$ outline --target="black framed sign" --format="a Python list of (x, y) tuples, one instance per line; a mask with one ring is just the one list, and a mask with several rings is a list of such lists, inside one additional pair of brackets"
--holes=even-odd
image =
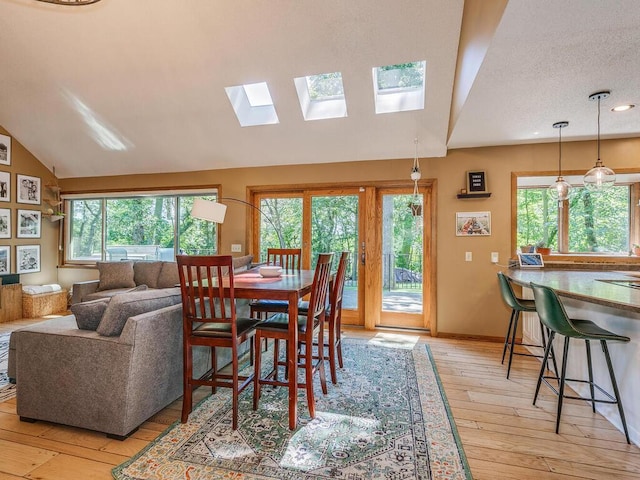
[(471, 194), (476, 193), (487, 193), (487, 182), (486, 175), (485, 171), (475, 170), (477, 171), (467, 171), (467, 193)]

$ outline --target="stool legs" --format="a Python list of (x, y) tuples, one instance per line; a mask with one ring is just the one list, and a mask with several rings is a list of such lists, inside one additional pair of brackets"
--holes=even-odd
[[(630, 444), (630, 440), (622, 403), (610, 356), (606, 340), (600, 340), (602, 349), (606, 362), (614, 395), (612, 396), (597, 385), (595, 384), (593, 376), (592, 359), (590, 345), (590, 341), (585, 339), (588, 372), (589, 380), (566, 379), (566, 374), (569, 351), (569, 342), (571, 337), (565, 337), (564, 341), (563, 356), (560, 376), (545, 377), (545, 372), (547, 369), (547, 363), (550, 353), (552, 356), (552, 343), (555, 336), (555, 331), (550, 331), (548, 342), (545, 351), (545, 356), (540, 371), (533, 399), (533, 403), (535, 406), (540, 388), (543, 381), (558, 395), (558, 399), (556, 419), (556, 433), (559, 433), (559, 428), (564, 398), (586, 400), (590, 402), (594, 413), (595, 413), (595, 402), (617, 404), (618, 410), (625, 435), (627, 443)], [(566, 381), (575, 381), (589, 384), (590, 394), (590, 398), (585, 398), (578, 396), (565, 395)], [(596, 399), (595, 394), (596, 388), (610, 400)], [(557, 380), (558, 384), (557, 390), (549, 383), (547, 379)]]

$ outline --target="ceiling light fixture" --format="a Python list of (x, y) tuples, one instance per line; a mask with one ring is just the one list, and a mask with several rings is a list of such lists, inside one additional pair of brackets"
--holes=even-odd
[(96, 3), (101, 0), (39, 0), (37, 1), (48, 3), (59, 5), (76, 6), (81, 6)]
[(635, 107), (637, 105), (633, 104), (626, 104), (622, 105), (619, 105), (612, 108), (611, 111), (616, 112), (622, 112), (627, 111)]
[(558, 150), (559, 148), (558, 165), (558, 175), (557, 179), (549, 188), (549, 193), (551, 197), (559, 202), (561, 202), (568, 199), (571, 192), (571, 185), (562, 178), (562, 166), (561, 162), (562, 156), (562, 129), (568, 126), (569, 122), (565, 121), (553, 123), (553, 128), (557, 128), (559, 133)]
[(610, 95), (610, 91), (603, 91), (594, 93), (589, 96), (590, 101), (598, 100), (597, 135), (597, 158), (595, 166), (586, 173), (584, 177), (584, 186), (588, 189), (593, 190), (597, 190), (610, 187), (614, 185), (616, 177), (614, 171), (604, 165), (600, 158), (600, 104), (602, 99), (607, 99)]

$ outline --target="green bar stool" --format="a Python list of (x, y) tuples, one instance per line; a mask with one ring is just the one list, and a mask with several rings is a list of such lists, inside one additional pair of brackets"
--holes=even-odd
[[(556, 434), (558, 432), (564, 398), (590, 401), (595, 414), (595, 402), (617, 404), (627, 443), (631, 444), (629, 436), (623, 408), (608, 348), (606, 341), (629, 342), (631, 338), (615, 334), (598, 326), (593, 321), (569, 318), (555, 291), (551, 288), (531, 283), (539, 317), (543, 324), (550, 329), (550, 337), (545, 353), (545, 361), (543, 361), (534, 396), (533, 403), (535, 405), (542, 381), (558, 396), (556, 424)], [(588, 380), (566, 378), (566, 371), (570, 338), (585, 340), (588, 372)], [(612, 395), (596, 384), (593, 379), (592, 360), (590, 346), (590, 340), (599, 341), (606, 361), (614, 394)], [(561, 372), (560, 376), (554, 375), (545, 375), (548, 355), (553, 340), (556, 334), (564, 335), (564, 345)], [(590, 398), (569, 395), (565, 395), (565, 386), (567, 381), (590, 384)], [(595, 390), (599, 391), (605, 398), (595, 399)], [(549, 380), (557, 382), (558, 386), (553, 385)]]
[[(505, 337), (502, 358), (503, 365), (507, 349), (509, 349), (509, 355), (507, 375), (507, 379), (509, 378), (513, 355), (529, 356), (543, 359), (543, 355), (539, 355), (527, 352), (519, 352), (515, 351), (515, 339), (521, 312), (536, 312), (536, 305), (534, 300), (529, 300), (518, 298), (515, 294), (512, 287), (511, 282), (502, 272), (497, 272), (501, 293), (503, 300), (512, 310), (508, 329)], [(542, 348), (543, 352), (546, 348), (547, 342), (547, 333), (541, 322), (540, 324), (542, 345), (521, 343), (521, 345)], [(556, 372), (558, 371), (553, 350), (551, 350), (551, 356)]]

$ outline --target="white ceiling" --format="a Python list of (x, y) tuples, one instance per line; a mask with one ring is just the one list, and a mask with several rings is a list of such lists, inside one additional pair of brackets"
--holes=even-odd
[[(636, 0), (510, 0), (455, 124), (449, 125), (464, 0), (321, 0), (181, 0), (106, 0), (84, 7), (58, 6), (30, 0), (1, 0), (0, 15), (0, 124), (61, 178), (72, 177), (200, 170), (247, 166), (403, 158), (413, 157), (415, 137), (419, 139), (419, 157), (445, 157), (448, 148), (554, 141), (558, 136), (551, 123), (562, 120), (571, 121), (562, 138), (568, 141), (595, 137), (597, 105), (587, 100), (590, 93), (609, 88), (613, 95), (602, 102), (602, 136), (640, 136), (640, 106), (626, 113), (613, 115), (609, 110), (615, 103), (640, 102), (640, 3)], [(371, 68), (426, 59), (427, 63), (425, 110), (377, 115), (374, 110)], [(347, 118), (304, 122), (297, 98), (294, 77), (342, 71), (348, 112)], [(276, 125), (240, 127), (223, 87), (267, 81), (281, 122)], [(96, 139), (95, 129), (112, 134), (125, 150), (112, 150)]]

